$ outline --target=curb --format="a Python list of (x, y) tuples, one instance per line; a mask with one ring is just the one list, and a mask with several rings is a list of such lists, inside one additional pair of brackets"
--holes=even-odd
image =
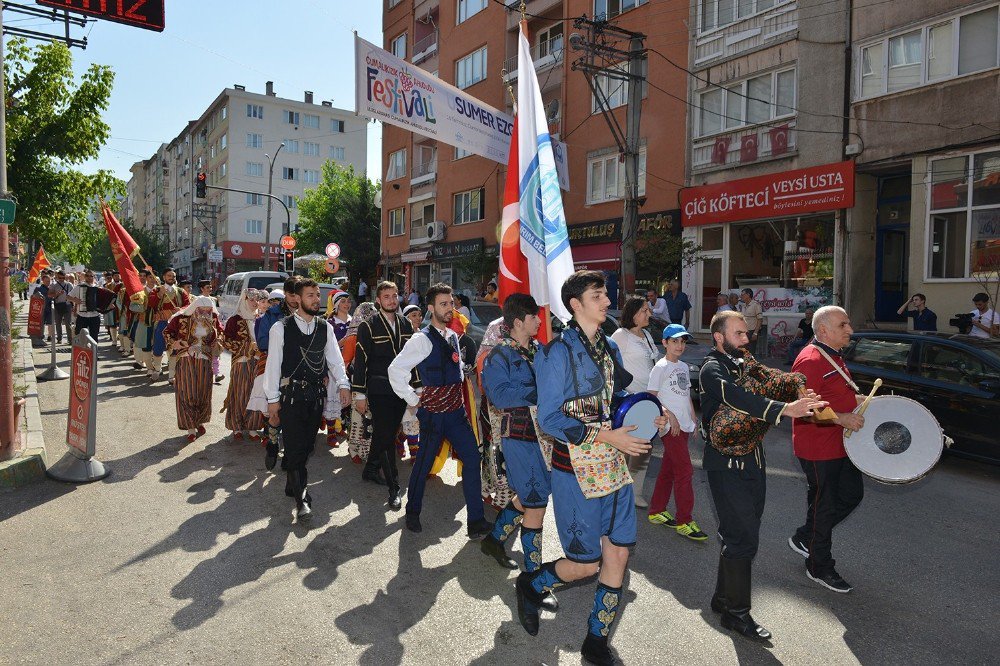
[[(14, 490), (44, 480), (47, 460), (42, 425), (37, 383), (32, 355), (31, 339), (23, 331), (18, 340), (18, 348), (13, 359), (14, 373), (23, 372), (15, 381), (27, 386), (26, 402), (20, 416), (19, 430), (23, 449), (12, 459), (0, 463), (0, 492)], [(27, 327), (27, 310), (25, 307), (12, 323), (24, 331)]]

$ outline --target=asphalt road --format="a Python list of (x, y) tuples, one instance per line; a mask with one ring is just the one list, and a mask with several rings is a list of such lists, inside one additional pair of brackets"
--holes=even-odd
[[(402, 513), (385, 513), (383, 490), (362, 482), (346, 451), (319, 446), (310, 466), (316, 518), (308, 529), (294, 525), (291, 502), (283, 494), (283, 479), (265, 471), (261, 447), (229, 440), (217, 413), (205, 437), (188, 445), (176, 427), (172, 396), (164, 381), (151, 387), (101, 342), (98, 457), (114, 471), (106, 481), (77, 487), (50, 481), (0, 496), (0, 559), (4, 574), (0, 595), (0, 662), (21, 664), (165, 664), (296, 663), (429, 664), (576, 664), (593, 595), (593, 582), (560, 591), (561, 611), (544, 615), (540, 635), (531, 639), (516, 622), (512, 574), (498, 567), (465, 538), (464, 509), (453, 463), (428, 486), (421, 535), (402, 529)], [(1000, 507), (1000, 468), (946, 458), (926, 480), (899, 488), (867, 482), (864, 504), (834, 533), (838, 570), (856, 589), (842, 596), (817, 587), (805, 577), (803, 559), (785, 544), (805, 512), (805, 481), (790, 451), (790, 427), (781, 425), (768, 436), (769, 496), (755, 568), (754, 616), (774, 633), (773, 647), (758, 646), (721, 630), (709, 607), (719, 543), (696, 544), (642, 520), (627, 586), (626, 603), (612, 643), (626, 664), (968, 664), (997, 663), (1000, 578), (996, 552)], [(39, 384), (50, 463), (63, 453), (68, 381)], [(717, 526), (694, 442), (696, 518), (710, 535)], [(549, 515), (544, 554), (554, 557), (559, 547)], [(215, 387), (214, 410), (220, 408), (226, 385)], [(48, 355), (35, 353), (40, 369)]]

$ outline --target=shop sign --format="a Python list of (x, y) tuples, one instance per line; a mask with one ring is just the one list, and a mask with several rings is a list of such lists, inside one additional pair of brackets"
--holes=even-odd
[[(221, 244), (224, 257), (227, 259), (246, 260), (261, 260), (264, 255), (264, 245), (260, 243), (224, 241)], [(284, 250), (277, 244), (272, 244), (270, 248), (272, 259), (283, 257)]]
[(476, 254), (483, 250), (484, 242), (482, 238), (478, 238), (462, 241), (439, 244), (433, 247), (431, 251), (431, 258), (437, 260), (459, 258)]
[[(613, 241), (619, 241), (621, 237), (622, 218), (617, 218), (595, 222), (572, 225), (568, 226), (568, 235), (572, 245), (580, 245)], [(677, 222), (680, 218), (680, 210), (671, 210), (639, 215), (638, 232), (641, 235), (655, 230), (666, 229), (678, 231)]]
[(854, 164), (852, 160), (837, 163), (702, 186), (681, 189), (682, 221), (685, 227), (707, 224), (799, 215), (810, 212), (825, 211), (854, 207)]

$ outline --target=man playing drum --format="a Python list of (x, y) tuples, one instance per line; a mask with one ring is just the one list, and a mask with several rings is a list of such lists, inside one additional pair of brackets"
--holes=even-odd
[(853, 332), (847, 312), (836, 306), (824, 306), (813, 315), (814, 341), (800, 352), (791, 370), (806, 376), (806, 387), (820, 394), (836, 414), (836, 418), (831, 420), (797, 419), (793, 422), (793, 448), (808, 481), (806, 522), (787, 541), (793, 550), (807, 558), (806, 571), (808, 578), (835, 592), (847, 593), (853, 588), (837, 573), (831, 552), (832, 530), (858, 506), (863, 496), (862, 475), (845, 453), (843, 430), (858, 431), (864, 426), (864, 417), (853, 412), (863, 400), (841, 355), (841, 350), (848, 345)]

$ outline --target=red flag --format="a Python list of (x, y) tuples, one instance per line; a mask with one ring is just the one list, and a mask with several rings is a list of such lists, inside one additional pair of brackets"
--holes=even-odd
[(789, 126), (785, 124), (769, 130), (769, 134), (771, 146), (771, 155), (778, 155), (787, 152), (788, 148), (788, 142)]
[(42, 269), (43, 270), (51, 265), (47, 258), (42, 247), (40, 247), (28, 274), (28, 284), (34, 283), (38, 278)]
[(757, 160), (758, 156), (758, 137), (756, 133), (743, 136), (741, 140), (741, 162), (751, 162)]
[(529, 293), (527, 260), (520, 248), (519, 200), (517, 119), (516, 115), (511, 138), (505, 185), (500, 235), (499, 239), (500, 243), (498, 281), (498, 303), (502, 306), (507, 296), (512, 293)]
[(102, 210), (110, 245), (128, 297), (143, 291), (143, 286), (136, 268), (131, 257), (138, 253), (139, 247), (125, 229), (118, 221), (108, 206), (104, 203)]
[(726, 164), (731, 137), (718, 137), (715, 141), (712, 152), (712, 164)]

